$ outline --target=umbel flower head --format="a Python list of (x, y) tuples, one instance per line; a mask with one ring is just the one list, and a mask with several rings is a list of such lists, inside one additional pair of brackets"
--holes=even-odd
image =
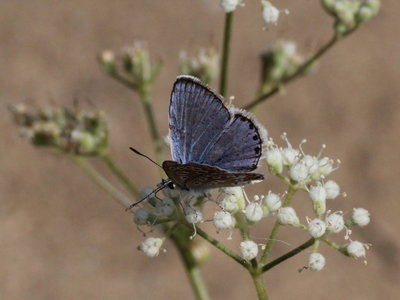
[(79, 155), (97, 155), (106, 149), (108, 135), (107, 122), (104, 113), (97, 111), (94, 112), (82, 110), (74, 110), (64, 107), (49, 107), (35, 111), (29, 111), (25, 105), (21, 104), (10, 108), (13, 114), (15, 122), (20, 126), (21, 135), (28, 138), (33, 145), (43, 147), (51, 147), (66, 152)]

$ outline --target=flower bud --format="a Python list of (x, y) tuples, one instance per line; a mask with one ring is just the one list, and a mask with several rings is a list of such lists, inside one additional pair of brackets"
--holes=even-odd
[(367, 256), (366, 255), (366, 250), (367, 246), (364, 244), (358, 241), (353, 241), (347, 245), (346, 250), (348, 255), (356, 258), (363, 257)]
[(233, 12), (236, 8), (241, 2), (241, 0), (221, 0), (220, 3), (221, 6), (227, 14), (228, 13)]
[(325, 264), (325, 258), (322, 254), (318, 253), (312, 253), (309, 257), (308, 266), (310, 270), (315, 271), (320, 271), (324, 268)]
[(362, 208), (355, 208), (354, 207), (352, 216), (351, 218), (354, 224), (359, 226), (362, 227), (368, 225), (370, 222), (370, 214), (366, 209)]
[(252, 202), (246, 206), (245, 213), (247, 219), (251, 222), (255, 223), (259, 221), (263, 218), (264, 214), (262, 207), (259, 203)]
[(315, 238), (318, 238), (324, 235), (326, 231), (326, 226), (324, 222), (322, 220), (318, 219), (313, 219), (308, 225), (308, 231), (311, 236)]
[(272, 5), (270, 1), (262, 0), (261, 5), (262, 3), (262, 16), (266, 24), (272, 24), (277, 25), (277, 22), (279, 18), (280, 12), (277, 8)]
[(314, 212), (319, 216), (325, 213), (326, 209), (326, 192), (324, 188), (321, 184), (316, 185), (318, 186), (314, 186), (310, 188), (310, 190), (309, 195), (312, 201), (313, 205)]
[(138, 208), (134, 213), (134, 219), (133, 219), (135, 224), (140, 225), (146, 225), (149, 221), (150, 216), (150, 212), (147, 209), (143, 208)]
[(326, 193), (326, 198), (329, 199), (335, 199), (340, 193), (340, 188), (338, 184), (335, 181), (331, 180), (330, 180), (325, 183), (324, 182), (323, 188), (325, 189)]
[(254, 242), (250, 240), (246, 240), (246, 241), (241, 242), (240, 246), (240, 250), (243, 258), (247, 260), (251, 260), (255, 258), (257, 256), (258, 252), (258, 245)]
[(282, 203), (281, 198), (276, 194), (271, 192), (270, 191), (266, 197), (265, 196), (264, 203), (270, 212), (272, 212), (276, 211), (281, 207)]
[(290, 178), (295, 181), (300, 183), (304, 183), (307, 180), (308, 176), (308, 169), (304, 163), (303, 161), (300, 161), (291, 166), (290, 170), (289, 171)]
[(285, 148), (280, 152), (282, 152), (283, 162), (285, 166), (292, 166), (297, 160), (299, 153), (300, 152), (296, 149), (290, 148)]
[(217, 211), (214, 213), (213, 222), (214, 224), (217, 229), (232, 229), (235, 225), (235, 220), (231, 214), (227, 212), (223, 211)]
[(99, 56), (99, 61), (102, 68), (106, 73), (114, 73), (115, 71), (115, 55), (112, 51), (108, 50), (105, 50), (101, 52)]
[(203, 82), (209, 84), (218, 74), (219, 60), (217, 51), (212, 48), (207, 49), (201, 49), (196, 57), (188, 58), (186, 52), (181, 52), (180, 57), (180, 73), (182, 74), (194, 76), (198, 78)]
[(226, 188), (222, 189), (222, 193), (219, 196), (219, 204), (223, 210), (231, 213), (235, 213), (245, 208), (245, 202), (242, 188), (240, 187), (228, 187), (230, 188)]
[(282, 173), (283, 169), (283, 159), (282, 154), (280, 150), (276, 148), (272, 148), (274, 149), (269, 149), (266, 154), (266, 158), (270, 171), (274, 174), (278, 174)]
[(277, 215), (278, 222), (282, 225), (286, 225), (297, 226), (300, 224), (299, 220), (295, 211), (292, 207), (284, 207), (280, 209)]
[(150, 237), (151, 238), (148, 238), (144, 241), (142, 243), (139, 247), (139, 251), (140, 250), (146, 255), (149, 257), (155, 257), (159, 255), (159, 252), (161, 247), (163, 243), (163, 239)]
[(330, 232), (337, 233), (341, 231), (344, 227), (345, 225), (343, 217), (341, 212), (335, 212), (326, 217), (325, 223), (326, 221), (327, 228)]
[(203, 221), (203, 215), (200, 209), (196, 207), (189, 207), (185, 208), (185, 217), (188, 223), (195, 224), (200, 222)]

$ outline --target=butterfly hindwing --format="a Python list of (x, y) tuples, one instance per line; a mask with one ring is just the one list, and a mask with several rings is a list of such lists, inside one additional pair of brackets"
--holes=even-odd
[(182, 189), (193, 190), (209, 189), (223, 187), (238, 186), (243, 185), (257, 181), (263, 180), (264, 178), (263, 174), (254, 173), (236, 172), (236, 173), (223, 170), (217, 167), (201, 164), (194, 163), (182, 164), (172, 161), (164, 161), (163, 168), (172, 182)]

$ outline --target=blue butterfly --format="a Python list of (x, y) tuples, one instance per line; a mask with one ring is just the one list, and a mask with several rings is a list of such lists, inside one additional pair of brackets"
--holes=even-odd
[(257, 168), (262, 155), (263, 145), (267, 138), (266, 130), (260, 125), (246, 111), (231, 107), (226, 107), (223, 103), (223, 98), (215, 93), (198, 79), (191, 76), (182, 75), (177, 77), (172, 90), (169, 109), (169, 124), (171, 143), (172, 160), (163, 161), (162, 167), (170, 180), (164, 181), (164, 186), (172, 183), (181, 189), (198, 191), (221, 187), (241, 186), (246, 184), (258, 182), (265, 178), (262, 174), (250, 172)]

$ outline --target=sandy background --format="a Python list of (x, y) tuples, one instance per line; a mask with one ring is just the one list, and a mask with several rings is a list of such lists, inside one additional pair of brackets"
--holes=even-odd
[[(99, 0), (43, 1), (3, 0), (0, 4), (0, 200), (0, 299), (193, 299), (183, 268), (172, 245), (166, 244), (168, 252), (155, 259), (148, 259), (134, 249), (143, 238), (133, 224), (130, 217), (67, 159), (32, 147), (19, 138), (6, 108), (7, 103), (27, 102), (45, 106), (53, 102), (70, 105), (74, 97), (89, 99), (108, 114), (111, 126), (110, 151), (122, 168), (139, 186), (154, 185), (159, 181), (157, 169), (146, 161), (132, 155), (127, 149), (129, 145), (139, 145), (143, 151), (152, 154), (147, 127), (136, 95), (100, 73), (95, 57), (98, 52), (107, 48), (116, 50), (132, 43), (134, 39), (146, 40), (154, 58), (163, 60), (164, 66), (153, 93), (157, 121), (163, 134), (167, 134), (167, 116), (168, 96), (177, 71), (178, 51), (185, 49), (192, 53), (207, 45), (220, 46), (223, 22), (223, 14), (214, 0), (195, 1)], [(305, 138), (310, 142), (304, 147), (308, 153), (318, 153), (321, 144), (327, 144), (326, 155), (342, 160), (341, 168), (332, 176), (348, 194), (348, 198), (336, 200), (332, 207), (350, 212), (353, 207), (364, 207), (372, 212), (373, 222), (364, 230), (355, 230), (353, 238), (372, 243), (373, 247), (368, 253), (368, 265), (345, 257), (326, 247), (320, 250), (327, 258), (327, 266), (321, 273), (297, 272), (307, 259), (308, 253), (303, 253), (274, 269), (265, 276), (272, 299), (397, 299), (399, 292), (399, 212), (399, 111), (400, 45), (398, 37), (400, 3), (387, 0), (378, 18), (361, 27), (355, 34), (340, 43), (321, 61), (317, 75), (296, 81), (286, 89), (286, 94), (276, 96), (257, 113), (276, 141), (284, 130), (295, 145)], [(246, 7), (240, 8), (235, 16), (229, 95), (235, 95), (238, 106), (245, 104), (253, 97), (258, 78), (258, 52), (278, 38), (295, 39), (303, 53), (310, 53), (330, 37), (331, 21), (316, 1), (279, 1), (279, 8), (288, 8), (291, 14), (280, 19), (279, 26), (263, 32), (258, 1), (246, 1)], [(255, 299), (255, 292), (247, 274), (236, 264), (213, 249), (211, 259), (204, 267), (204, 275), (213, 299)], [(298, 235), (296, 230), (283, 229), (279, 238), (293, 246), (278, 243), (273, 253), (274, 257), (305, 240), (307, 235)], [(272, 178), (258, 187), (259, 192), (272, 188), (281, 192)], [(264, 237), (270, 226), (267, 220), (253, 235)], [(229, 243), (237, 251), (237, 240)], [(103, 165), (97, 163), (98, 170), (104, 170)], [(218, 236), (224, 241), (225, 233)]]

